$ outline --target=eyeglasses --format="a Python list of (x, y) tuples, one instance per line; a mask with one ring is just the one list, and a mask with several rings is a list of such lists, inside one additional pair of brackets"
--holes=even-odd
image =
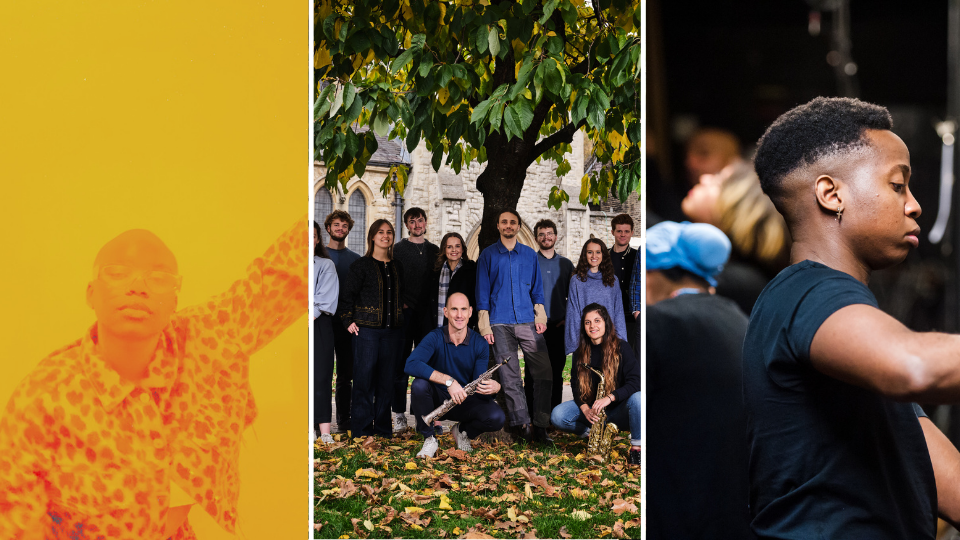
[(162, 271), (146, 271), (138, 270), (122, 265), (107, 265), (102, 267), (95, 267), (95, 277), (107, 284), (114, 287), (125, 287), (133, 283), (137, 278), (142, 277), (147, 288), (154, 293), (162, 294), (180, 290), (182, 282), (182, 276)]
[(539, 233), (537, 236), (537, 238), (545, 238), (554, 237), (557, 235), (554, 233)]

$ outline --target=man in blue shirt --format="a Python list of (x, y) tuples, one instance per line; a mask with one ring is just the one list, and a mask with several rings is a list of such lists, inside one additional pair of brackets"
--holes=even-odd
[(444, 314), (450, 323), (427, 334), (406, 361), (405, 372), (416, 379), (411, 386), (411, 412), (416, 417), (417, 431), (425, 437), (424, 445), (416, 457), (434, 457), (438, 447), (434, 425), (427, 425), (422, 419), (448, 398), (458, 404), (445, 414), (444, 418), (460, 421), (452, 430), (458, 449), (468, 452), (472, 451), (470, 440), (485, 432), (496, 431), (503, 426), (505, 418), (503, 412), (493, 400), (501, 385), (491, 378), (478, 386), (476, 393), (468, 396), (463, 387), (479, 377), (488, 367), (489, 345), (467, 326), (473, 311), (465, 294), (455, 293), (447, 299)]
[[(336, 423), (340, 432), (350, 430), (350, 420), (353, 360), (353, 346), (352, 335), (344, 329), (342, 324), (333, 324), (333, 333), (336, 368)], [(342, 295), (351, 263), (360, 258), (359, 254), (347, 248), (345, 242), (354, 224), (350, 214), (342, 210), (335, 210), (325, 218), (324, 225), (330, 239), (327, 248), (328, 256), (334, 263), (337, 272), (340, 289), (338, 293)]]
[[(476, 298), (480, 333), (492, 347), (496, 358), (509, 357), (509, 361), (498, 372), (504, 388), (505, 402), (510, 426), (521, 426), (520, 435), (529, 441), (552, 443), (546, 432), (550, 425), (552, 381), (553, 377), (543, 333), (546, 329), (547, 315), (545, 310), (542, 279), (536, 251), (517, 242), (516, 236), (522, 222), (515, 210), (504, 210), (498, 218), (499, 241), (483, 250), (477, 262)], [(528, 405), (521, 379), (517, 352), (518, 346), (524, 352), (524, 359), (533, 377), (533, 403)]]

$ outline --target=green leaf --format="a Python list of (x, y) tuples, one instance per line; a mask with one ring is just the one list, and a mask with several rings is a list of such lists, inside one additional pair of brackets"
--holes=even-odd
[(467, 69), (464, 65), (460, 64), (453, 64), (451, 67), (453, 71), (453, 77), (469, 82), (469, 73)]
[(419, 66), (419, 73), (421, 77), (426, 77), (430, 71), (434, 64), (433, 56), (428, 53), (423, 55), (421, 62)]
[(531, 126), (534, 116), (533, 104), (528, 100), (521, 97), (514, 101), (511, 106), (511, 109), (516, 111), (519, 120), (519, 124), (521, 131), (526, 131)]
[(542, 25), (549, 19), (556, 7), (558, 0), (548, 0), (544, 6), (543, 15), (539, 21), (540, 24)]
[(503, 117), (504, 104), (500, 103), (497, 103), (492, 110), (490, 118), (490, 133), (499, 130)]
[(412, 153), (418, 145), (420, 141), (421, 135), (421, 129), (409, 129), (406, 139), (406, 144), (408, 152)]
[(412, 48), (405, 51), (392, 62), (390, 70), (391, 74), (395, 74), (407, 64), (412, 58), (414, 51)]
[(539, 0), (522, 0), (521, 5), (524, 15), (530, 15), (537, 6)]
[(341, 107), (343, 103), (344, 98), (343, 93), (343, 86), (337, 85), (336, 93), (333, 100), (329, 113), (330, 118), (333, 118)]
[(460, 145), (454, 145), (451, 150), (447, 161), (451, 166), (454, 170), (456, 174), (460, 174), (462, 167), (463, 162), (462, 155), (462, 150)]
[(558, 186), (553, 186), (548, 197), (548, 206), (560, 210), (563, 203), (569, 201), (569, 195), (563, 189)]
[(528, 85), (530, 80), (533, 75), (533, 71), (534, 63), (531, 58), (524, 61), (519, 71), (516, 83), (511, 88), (507, 95), (507, 99), (511, 100), (515, 98), (517, 94), (521, 91)]
[(390, 129), (390, 122), (388, 117), (384, 112), (380, 112), (375, 118), (373, 124), (373, 128), (376, 133), (382, 137), (386, 137), (389, 133)]
[(348, 158), (352, 158), (356, 156), (360, 149), (360, 140), (357, 134), (353, 130), (349, 130), (346, 135), (345, 140), (345, 154), (341, 157)]
[(561, 178), (567, 174), (571, 171), (571, 165), (568, 160), (564, 159), (557, 168), (556, 175)]
[(357, 88), (351, 83), (347, 83), (344, 93), (343, 98), (343, 105), (344, 109), (349, 109), (357, 93)]
[(506, 128), (508, 141), (514, 135), (519, 138), (523, 138), (523, 131), (520, 127), (520, 119), (519, 114), (514, 107), (511, 106), (506, 109), (504, 113), (504, 124)]
[(544, 63), (544, 83), (554, 96), (560, 96), (563, 82), (563, 78), (556, 62), (551, 60), (546, 60)]
[(314, 105), (314, 119), (317, 120), (321, 119), (328, 111), (331, 103), (330, 100), (329, 95), (334, 88), (334, 85), (327, 85), (320, 93)]
[(489, 44), (489, 32), (487, 29), (488, 27), (481, 26), (477, 28), (475, 36), (475, 43), (477, 47), (479, 53), (484, 54), (488, 50)]
[(332, 42), (337, 40), (337, 37), (335, 33), (335, 26), (338, 15), (335, 11), (325, 19), (323, 23), (323, 31), (328, 40)]
[(478, 104), (473, 110), (470, 120), (470, 122), (476, 124), (482, 122), (486, 116), (488, 111), (493, 101), (489, 99)]
[(438, 145), (434, 150), (431, 161), (434, 171), (439, 172), (439, 169), (442, 163), (443, 151), (443, 145)]
[(488, 39), (489, 49), (492, 56), (497, 56), (500, 50), (499, 31), (499, 26), (494, 25), (490, 31), (488, 35)]
[(444, 65), (438, 69), (439, 77), (437, 82), (440, 88), (446, 88), (450, 81), (453, 75), (453, 71), (452, 67), (448, 65)]

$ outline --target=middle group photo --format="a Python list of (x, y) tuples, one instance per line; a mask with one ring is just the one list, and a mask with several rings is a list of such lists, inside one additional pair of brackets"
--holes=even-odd
[(488, 5), (417, 1), (409, 2), (316, 2), (315, 11), (313, 396), (310, 438), (314, 446), (314, 537), (491, 538), (639, 537), (642, 396), (639, 348), (641, 207), (640, 202), (641, 3), (509, 2)]

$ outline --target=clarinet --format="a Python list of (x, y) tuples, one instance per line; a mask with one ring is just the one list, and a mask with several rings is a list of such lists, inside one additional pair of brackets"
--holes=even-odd
[[(473, 381), (464, 387), (464, 390), (468, 396), (474, 394), (477, 390), (480, 384), (492, 377), (495, 371), (505, 364), (506, 364), (509, 357), (505, 357), (502, 361), (486, 371)], [(450, 397), (444, 401), (441, 405), (431, 412), (424, 416), (422, 416), (422, 420), (429, 426), (437, 419), (442, 416), (458, 404)]]

